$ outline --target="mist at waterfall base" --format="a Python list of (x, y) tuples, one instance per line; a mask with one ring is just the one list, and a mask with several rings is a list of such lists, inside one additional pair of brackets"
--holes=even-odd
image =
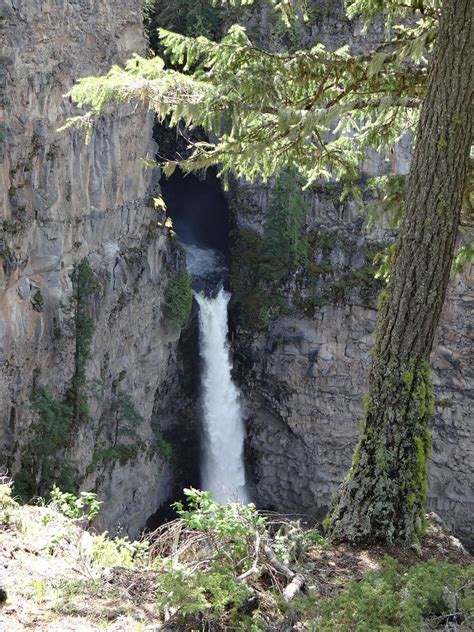
[(168, 205), (168, 211), (179, 238), (186, 251), (188, 272), (191, 278), (194, 296), (199, 308), (199, 344), (201, 380), (201, 401), (203, 431), (201, 445), (200, 488), (211, 492), (214, 499), (222, 503), (233, 500), (249, 502), (245, 481), (244, 448), (245, 432), (240, 394), (232, 379), (232, 366), (228, 338), (228, 305), (231, 295), (223, 288), (227, 277), (228, 231), (226, 202), (218, 181), (212, 173), (207, 175), (205, 180), (200, 180), (194, 176), (173, 175), (163, 187), (164, 198)]

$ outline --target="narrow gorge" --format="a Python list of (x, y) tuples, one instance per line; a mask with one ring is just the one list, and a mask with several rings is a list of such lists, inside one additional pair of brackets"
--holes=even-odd
[[(3, 0), (1, 17), (0, 124), (0, 471), (12, 475), (24, 499), (46, 494), (55, 482), (65, 489), (94, 491), (104, 503), (95, 528), (132, 537), (172, 516), (170, 505), (187, 485), (211, 490), (217, 500), (253, 500), (259, 508), (322, 519), (351, 461), (363, 407), (381, 280), (374, 276), (376, 256), (395, 239), (395, 231), (369, 219), (350, 196), (341, 202), (338, 182), (318, 183), (296, 194), (294, 177), (263, 184), (232, 178), (225, 193), (215, 171), (185, 176), (177, 171), (168, 179), (149, 160), (185, 152), (183, 138), (154, 121), (154, 115), (139, 105), (109, 105), (93, 127), (88, 145), (80, 129), (57, 130), (79, 111), (64, 95), (80, 77), (103, 74), (114, 64), (122, 65), (135, 53), (148, 54), (141, 0)], [(452, 276), (431, 360), (436, 401), (429, 472), (428, 509), (436, 512), (466, 545), (474, 546), (473, 434), (474, 404), (472, 353), (473, 265)], [(363, 50), (362, 26), (343, 20), (327, 1), (310, 26), (299, 35), (305, 45), (318, 38), (336, 48), (346, 42)], [(396, 145), (388, 165), (374, 153), (364, 164), (361, 188), (374, 173), (408, 173), (411, 148), (406, 139)], [(248, 30), (259, 40), (280, 40), (265, 8), (247, 15)], [(288, 230), (282, 216), (291, 207), (293, 223)], [(374, 197), (364, 188), (365, 207), (374, 206)]]

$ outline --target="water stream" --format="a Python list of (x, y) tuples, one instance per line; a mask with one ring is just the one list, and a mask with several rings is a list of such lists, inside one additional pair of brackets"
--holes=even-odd
[(232, 500), (249, 501), (245, 483), (245, 473), (243, 453), (245, 432), (239, 392), (232, 379), (231, 371), (232, 367), (228, 342), (228, 303), (231, 295), (222, 288), (222, 281), (225, 268), (220, 255), (215, 251), (194, 246), (187, 246), (188, 269), (192, 279), (195, 297), (199, 307), (201, 374), (201, 395), (204, 430), (201, 471), (201, 488), (212, 492), (214, 499), (223, 503)]

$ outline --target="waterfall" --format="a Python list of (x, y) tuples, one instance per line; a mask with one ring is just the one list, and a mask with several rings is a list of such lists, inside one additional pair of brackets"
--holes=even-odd
[(232, 380), (230, 355), (227, 340), (228, 331), (227, 308), (230, 295), (221, 288), (215, 297), (207, 297), (203, 294), (195, 292), (195, 297), (199, 305), (200, 337), (200, 353), (202, 361), (202, 399), (204, 431), (203, 460), (201, 470), (201, 488), (212, 492), (214, 499), (222, 503), (232, 500), (248, 501), (245, 485), (245, 476), (243, 455), (244, 433), (244, 426), (238, 390)]

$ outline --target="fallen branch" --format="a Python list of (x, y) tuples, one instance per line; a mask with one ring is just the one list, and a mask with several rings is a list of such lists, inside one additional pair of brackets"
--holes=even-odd
[(302, 574), (296, 573), (293, 579), (285, 588), (282, 593), (284, 598), (285, 602), (291, 602), (295, 596), (303, 587), (305, 583), (305, 579)]
[(277, 557), (273, 551), (269, 546), (265, 546), (264, 551), (267, 558), (273, 567), (287, 578), (291, 582), (282, 590), (283, 597), (286, 602), (290, 602), (303, 587), (305, 583), (305, 579), (303, 575), (293, 571)]
[(237, 581), (242, 583), (245, 579), (254, 574), (258, 574), (260, 572), (258, 568), (258, 564), (260, 544), (260, 535), (258, 530), (256, 531), (255, 552), (255, 556), (253, 564), (251, 568), (245, 572), (238, 576)]
[(295, 573), (286, 565), (280, 560), (269, 546), (265, 544), (264, 551), (266, 556), (268, 560), (277, 571), (285, 576), (289, 581), (293, 580)]

